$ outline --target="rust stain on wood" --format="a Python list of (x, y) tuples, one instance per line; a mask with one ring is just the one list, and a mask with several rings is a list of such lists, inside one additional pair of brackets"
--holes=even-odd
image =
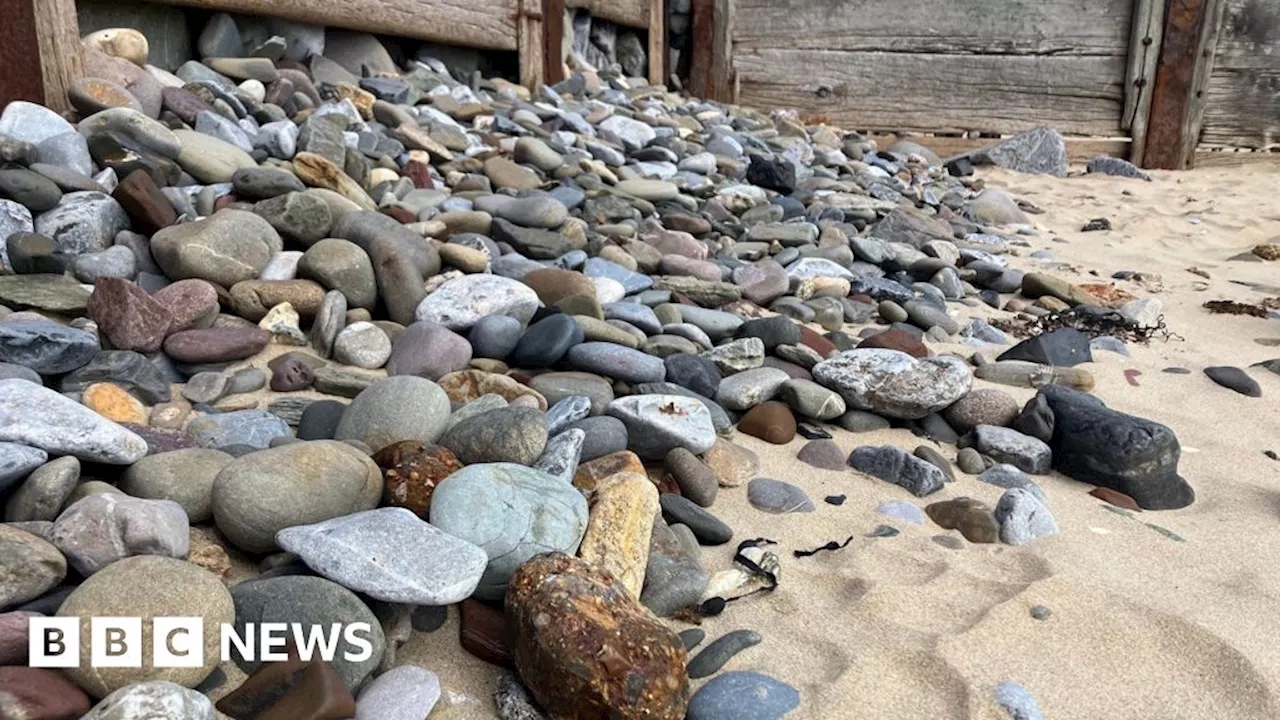
[(1144, 167), (1166, 169), (1183, 169), (1188, 159), (1182, 151), (1185, 133), (1190, 129), (1186, 124), (1191, 102), (1190, 95), (1196, 68), (1201, 35), (1207, 14), (1207, 0), (1170, 0), (1167, 9), (1163, 43), (1154, 86), (1147, 133), (1146, 148), (1141, 163)]

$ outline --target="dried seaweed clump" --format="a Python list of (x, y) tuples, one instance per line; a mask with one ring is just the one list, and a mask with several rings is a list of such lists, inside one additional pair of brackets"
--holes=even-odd
[(1253, 316), (1263, 318), (1268, 318), (1268, 310), (1280, 309), (1280, 297), (1267, 298), (1257, 303), (1251, 304), (1228, 300), (1215, 300), (1204, 303), (1205, 308), (1214, 314), (1228, 314)]
[(1027, 338), (1063, 328), (1073, 328), (1090, 338), (1109, 336), (1118, 338), (1129, 343), (1147, 344), (1153, 338), (1167, 340), (1180, 337), (1167, 329), (1163, 314), (1154, 326), (1140, 326), (1127, 320), (1118, 311), (1080, 306), (1036, 317), (1022, 316), (992, 320), (992, 325), (1019, 338)]

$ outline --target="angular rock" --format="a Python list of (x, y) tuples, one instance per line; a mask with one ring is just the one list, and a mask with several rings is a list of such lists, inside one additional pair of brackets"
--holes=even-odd
[(872, 411), (880, 415), (908, 419), (918, 419), (947, 407), (970, 391), (974, 375), (961, 359), (949, 356), (917, 359), (897, 350), (879, 349), (859, 349), (842, 353), (815, 366), (812, 371), (815, 381), (840, 393), (851, 408)]

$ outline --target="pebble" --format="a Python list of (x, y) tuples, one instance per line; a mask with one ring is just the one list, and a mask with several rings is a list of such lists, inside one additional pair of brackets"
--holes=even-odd
[(706, 451), (716, 442), (716, 433), (706, 406), (698, 400), (674, 395), (643, 395), (616, 399), (607, 406), (607, 414), (622, 421), (628, 432), (628, 446), (643, 459), (659, 460), (676, 447), (683, 447), (698, 455)]
[(1250, 397), (1262, 397), (1262, 390), (1260, 384), (1241, 368), (1230, 366), (1216, 366), (1204, 368), (1205, 375), (1219, 385), (1235, 391), (1240, 394)]
[(673, 477), (682, 495), (703, 508), (713, 506), (718, 493), (719, 483), (715, 475), (705, 463), (686, 448), (678, 447), (672, 449), (664, 459), (664, 468)]
[(849, 457), (848, 464), (854, 469), (880, 479), (903, 487), (917, 497), (924, 497), (943, 488), (945, 481), (945, 476), (942, 471), (930, 463), (914, 456), (901, 449), (891, 445), (879, 446), (863, 446), (855, 449)]
[(737, 720), (749, 718), (753, 720), (779, 720), (800, 705), (800, 693), (790, 686), (766, 675), (751, 671), (730, 671), (717, 676), (700, 688), (690, 701), (687, 716), (688, 720)]
[(551, 551), (576, 552), (587, 528), (588, 509), (586, 501), (578, 491), (558, 478), (534, 469), (509, 463), (489, 463), (469, 466), (451, 475), (435, 489), (431, 503), (430, 524), (460, 539), (474, 543), (488, 554), (488, 562), (476, 591), (477, 597), (491, 599), (502, 597), (509, 580), (522, 563), (537, 554)]
[(748, 483), (748, 502), (757, 509), (772, 514), (784, 514), (794, 512), (813, 512), (816, 508), (803, 490), (792, 484), (768, 478), (755, 478)]
[(699, 679), (707, 677), (718, 671), (736, 655), (745, 650), (761, 643), (762, 639), (758, 632), (748, 629), (742, 629), (729, 632), (713, 641), (689, 661), (687, 673), (691, 679)]
[(797, 458), (807, 464), (821, 469), (835, 471), (843, 470), (845, 466), (846, 455), (834, 441), (827, 439), (819, 439), (808, 442), (797, 452)]
[(415, 665), (402, 665), (386, 672), (363, 687), (356, 702), (355, 720), (419, 720), (429, 715), (441, 696), (441, 683), (435, 673)]
[[(297, 554), (312, 570), (342, 586), (378, 600), (416, 605), (448, 605), (462, 601), (473, 593), (489, 560), (485, 551), (467, 541), (454, 537), (425, 522), (405, 508), (381, 508), (338, 517), (315, 524), (291, 526), (276, 533), (276, 542), (283, 550)], [(415, 549), (412, 553), (399, 552), (407, 544)]]
[(665, 493), (660, 496), (662, 513), (667, 522), (683, 524), (690, 529), (702, 544), (711, 545), (723, 545), (733, 538), (733, 530), (723, 522), (689, 500), (679, 495)]

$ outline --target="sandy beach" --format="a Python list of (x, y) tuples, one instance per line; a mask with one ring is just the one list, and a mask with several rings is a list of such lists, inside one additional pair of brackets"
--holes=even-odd
[[(1245, 366), (1280, 355), (1254, 338), (1280, 337), (1277, 320), (1208, 314), (1200, 305), (1215, 298), (1255, 302), (1265, 296), (1233, 281), (1280, 284), (1275, 264), (1225, 261), (1280, 234), (1280, 212), (1273, 199), (1280, 168), (1259, 166), (1154, 174), (1153, 183), (1104, 176), (1045, 177), (982, 169), (977, 177), (1045, 210), (1014, 266), (1056, 274), (1072, 282), (1104, 282), (1119, 269), (1160, 275), (1159, 282), (1115, 281), (1120, 290), (1161, 299), (1172, 338), (1130, 347), (1133, 357), (1095, 351), (1095, 394), (1115, 409), (1156, 420), (1174, 428), (1182, 445), (1181, 473), (1197, 491), (1197, 502), (1185, 510), (1119, 515), (1088, 494), (1091, 487), (1055, 474), (1039, 478), (1061, 532), (1022, 547), (971, 544), (929, 522), (918, 526), (875, 513), (877, 504), (892, 499), (926, 503), (968, 495), (994, 506), (1002, 491), (955, 470), (957, 481), (923, 502), (898, 488), (857, 473), (819, 470), (794, 459), (805, 439), (776, 447), (738, 432), (735, 441), (760, 455), (761, 475), (797, 484), (816, 502), (816, 513), (769, 516), (748, 505), (745, 487), (722, 489), (713, 511), (738, 533), (730, 545), (703, 549), (702, 562), (712, 572), (730, 567), (736, 541), (761, 536), (776, 541), (783, 574), (777, 591), (740, 600), (703, 624), (709, 639), (738, 628), (758, 629), (764, 641), (732, 659), (726, 669), (760, 670), (796, 686), (802, 698), (794, 718), (904, 717), (984, 720), (1008, 717), (993, 700), (998, 684), (1014, 680), (1027, 688), (1053, 720), (1273, 718), (1279, 713), (1280, 651), (1273, 638), (1280, 627), (1280, 581), (1271, 569), (1280, 559), (1280, 464), (1262, 453), (1280, 447), (1280, 415), (1274, 403), (1280, 376), (1253, 368), (1265, 396), (1252, 399), (1216, 385), (1200, 372), (1208, 365)], [(456, 612), (435, 634), (414, 633), (398, 660), (421, 663), (439, 673), (444, 692), (432, 718), (496, 718), (490, 696), (495, 669), (459, 650)], [(955, 447), (932, 444), (900, 429), (858, 434), (828, 427), (842, 449), (891, 443), (910, 450), (923, 442), (954, 459)], [(801, 559), (791, 553), (854, 536), (848, 548)], [(1080, 233), (1086, 221), (1108, 217), (1113, 231)], [(884, 522), (902, 531), (896, 538), (863, 537)], [(1000, 387), (1024, 401), (1035, 392), (978, 381), (974, 387)], [(934, 351), (973, 354), (971, 346), (936, 345)], [(843, 507), (821, 502), (826, 495), (848, 495)], [(1052, 251), (1052, 262), (1027, 257), (1037, 248)], [(1052, 610), (1045, 621), (1030, 616), (1036, 604)], [(1189, 376), (1161, 372), (1171, 365), (1189, 368)], [(1135, 388), (1123, 376), (1128, 368), (1140, 371)], [(937, 542), (948, 535), (963, 545), (957, 550)], [(1180, 542), (1148, 526), (1148, 522), (1176, 534)]]

